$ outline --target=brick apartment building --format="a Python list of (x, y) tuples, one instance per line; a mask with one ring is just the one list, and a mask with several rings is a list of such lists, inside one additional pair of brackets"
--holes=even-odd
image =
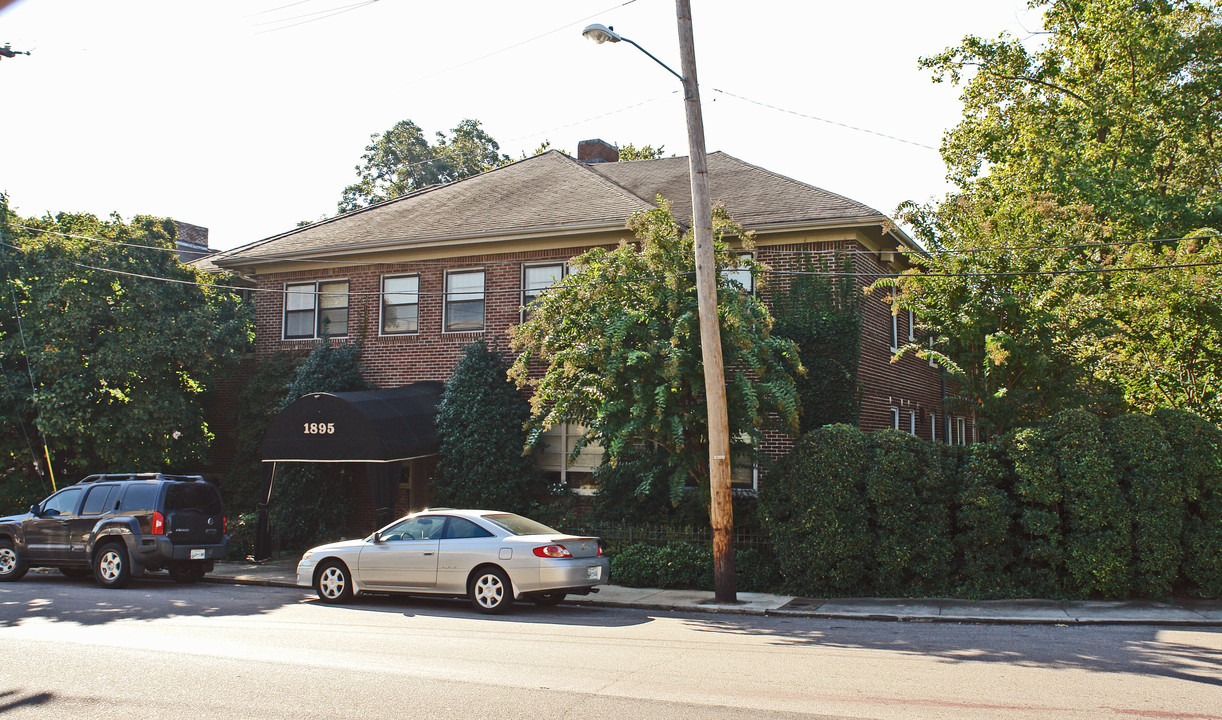
[[(565, 275), (568, 260), (595, 246), (610, 247), (631, 236), (624, 223), (631, 214), (654, 207), (658, 194), (671, 202), (676, 220), (692, 217), (687, 157), (617, 163), (618, 150), (600, 140), (581, 142), (576, 160), (554, 150), (451, 184), (429, 188), (209, 257), (211, 264), (246, 276), (255, 283), (256, 360), (284, 351), (309, 351), (325, 331), (336, 343), (360, 341), (365, 378), (373, 387), (388, 388), (426, 380), (445, 380), (466, 344), (480, 339), (509, 358), (507, 333), (533, 295)], [(756, 233), (756, 258), (776, 270), (797, 269), (806, 253), (848, 252), (858, 273), (891, 273), (907, 267), (902, 250), (916, 245), (884, 215), (864, 205), (717, 152), (708, 155), (711, 199), (725, 206), (735, 221)], [(927, 439), (957, 442), (971, 440), (971, 418), (944, 417), (940, 371), (912, 355), (892, 363), (892, 349), (912, 337), (913, 321), (905, 312), (894, 316), (883, 292), (864, 296), (859, 374), (860, 426), (865, 430), (895, 427)], [(571, 465), (565, 458), (576, 428), (554, 428), (539, 458), (543, 468), (580, 488), (599, 459), (594, 453)], [(735, 485), (749, 488), (758, 482), (750, 468), (739, 468)], [(776, 454), (792, 441), (774, 436), (763, 450)], [(413, 468), (410, 486), (422, 482)], [(871, 278), (859, 275), (857, 282), (864, 287)]]

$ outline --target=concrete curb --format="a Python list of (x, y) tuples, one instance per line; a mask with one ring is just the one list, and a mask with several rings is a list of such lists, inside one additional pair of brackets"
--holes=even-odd
[[(831, 599), (801, 598), (754, 593), (739, 593), (740, 603), (731, 605), (715, 603), (711, 592), (599, 586), (606, 595), (572, 596), (564, 603), (581, 606), (768, 617), (796, 617), (842, 621), (978, 624), (982, 625), (1117, 626), (1222, 627), (1222, 601), (1185, 601), (1174, 603), (1143, 601), (1060, 601), (1043, 600), (977, 601), (946, 599), (838, 598)], [(310, 592), (295, 583), (295, 567), (284, 563), (266, 564), (222, 563), (202, 580), (209, 583), (290, 588)]]

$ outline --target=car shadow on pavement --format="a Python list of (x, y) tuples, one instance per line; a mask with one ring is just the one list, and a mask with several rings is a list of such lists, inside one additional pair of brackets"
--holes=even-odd
[(906, 622), (746, 616), (692, 616), (683, 621), (700, 631), (748, 635), (782, 645), (875, 650), (937, 658), (944, 663), (1000, 663), (1038, 668), (1073, 669), (1104, 673), (1172, 678), (1222, 687), (1222, 629), (1214, 627), (1159, 627), (1143, 625), (1063, 625)]
[(18, 691), (9, 690), (7, 691), (0, 691), (0, 714), (27, 706), (38, 706), (49, 702), (55, 699), (54, 693), (42, 692), (20, 697)]
[[(234, 585), (206, 583), (184, 584), (173, 582), (167, 574), (151, 574), (136, 579), (125, 589), (108, 589), (100, 587), (89, 578), (73, 579), (54, 573), (32, 572), (20, 581), (0, 584), (0, 629), (19, 625), (34, 618), (92, 626), (123, 620), (148, 620), (187, 616), (199, 617), (251, 616), (264, 614), (301, 601), (301, 595), (291, 590), (262, 587), (240, 588)], [(241, 600), (235, 601), (234, 595), (241, 590)]]
[(330, 606), (314, 597), (306, 602), (322, 607), (339, 607), (379, 613), (399, 614), (408, 617), (431, 617), (480, 619), (497, 622), (606, 627), (628, 627), (650, 623), (653, 619), (643, 615), (616, 613), (600, 607), (562, 603), (556, 606), (540, 606), (528, 601), (516, 601), (505, 614), (486, 614), (476, 611), (467, 599), (423, 596), (371, 594), (361, 594), (347, 604)]

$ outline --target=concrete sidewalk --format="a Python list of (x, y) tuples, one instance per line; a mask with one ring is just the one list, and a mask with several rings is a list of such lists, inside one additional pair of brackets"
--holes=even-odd
[[(736, 604), (716, 603), (712, 591), (668, 590), (601, 585), (598, 593), (587, 596), (571, 596), (567, 602), (594, 606), (639, 608), (655, 610), (807, 617), (827, 619), (1010, 624), (1120, 624), (1222, 627), (1222, 601), (1187, 600), (1162, 602), (1140, 600), (1120, 601), (995, 600), (842, 598), (822, 599), (739, 592)], [(222, 562), (204, 579), (211, 582), (288, 587), (296, 587), (296, 559), (260, 563)]]

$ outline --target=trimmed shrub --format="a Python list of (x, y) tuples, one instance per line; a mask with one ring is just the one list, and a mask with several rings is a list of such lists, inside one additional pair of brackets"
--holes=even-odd
[(1018, 592), (1012, 572), (1016, 554), (1013, 529), (1015, 508), (1011, 495), (1012, 477), (1005, 466), (1003, 453), (994, 445), (977, 444), (962, 450), (964, 456), (959, 466), (959, 489), (955, 497), (956, 532), (955, 539), (958, 561), (956, 576), (957, 593), (962, 596), (976, 598), (996, 598), (1012, 596)]
[(1018, 507), (1018, 544), (1021, 560), (1017, 569), (1016, 583), (1026, 594), (1043, 597), (1059, 597), (1063, 595), (1064, 546), (1063, 489), (1055, 460), (1042, 432), (1034, 428), (1023, 428), (1002, 437), (1000, 447), (1014, 467), (1013, 497)]
[[(712, 551), (708, 544), (674, 541), (659, 546), (642, 543), (631, 544), (611, 556), (611, 579), (614, 584), (633, 587), (712, 590), (714, 586)], [(772, 556), (756, 548), (745, 548), (735, 551), (738, 590), (744, 592), (777, 592), (784, 580), (772, 560)]]
[(1153, 416), (1163, 429), (1170, 448), (1169, 464), (1175, 476), (1182, 479), (1186, 514), (1183, 530), (1182, 587), (1186, 593), (1203, 597), (1222, 597), (1222, 430), (1199, 416), (1180, 410), (1165, 409), (1156, 411)]
[(865, 478), (866, 496), (870, 504), (874, 535), (873, 543), (875, 576), (874, 591), (885, 595), (898, 596), (944, 594), (948, 588), (953, 548), (950, 523), (950, 485), (937, 450), (911, 435), (893, 430), (886, 430), (870, 435), (871, 456)]
[(1175, 582), (1179, 575), (1182, 558), (1181, 543), (1185, 517), (1184, 482), (1173, 471), (1168, 461), (1172, 454), (1164, 432), (1155, 420), (1145, 415), (1130, 414), (1106, 421), (1104, 428), (1121, 485), (1127, 494), (1132, 527), (1132, 592), (1147, 597), (1165, 598), (1170, 596)]
[(658, 580), (658, 567), (660, 563), (660, 548), (649, 545), (637, 543), (628, 546), (610, 557), (611, 579), (616, 584), (631, 587), (656, 587)]
[(446, 383), (436, 419), (440, 459), (433, 481), (435, 502), (441, 506), (490, 508), (530, 515), (535, 504), (548, 499), (551, 494), (533, 457), (524, 453), (527, 437), (526, 425), (530, 412), (529, 403), (521, 397), (507, 376), (508, 365), (480, 340), (467, 346)]
[(776, 558), (788, 591), (795, 594), (841, 596), (858, 594), (868, 587), (867, 580), (871, 571), (871, 537), (864, 483), (868, 453), (865, 436), (855, 426), (829, 425), (804, 435), (759, 491), (759, 505), (761, 518), (773, 541)]
[(1115, 472), (1111, 455), (1098, 418), (1084, 410), (1068, 410), (1054, 416), (1042, 427), (1056, 459), (1058, 472), (1063, 483), (1067, 522), (1065, 567), (1070, 590), (1076, 595), (1124, 598), (1129, 590), (1130, 523), (1126, 503)]
[(747, 547), (735, 550), (735, 563), (738, 590), (744, 592), (753, 592), (776, 593), (781, 591), (785, 583), (773, 553), (754, 547)]
[(661, 547), (658, 554), (657, 581), (656, 587), (667, 589), (685, 589), (712, 590), (714, 586), (712, 549), (709, 545), (680, 542), (672, 542)]

